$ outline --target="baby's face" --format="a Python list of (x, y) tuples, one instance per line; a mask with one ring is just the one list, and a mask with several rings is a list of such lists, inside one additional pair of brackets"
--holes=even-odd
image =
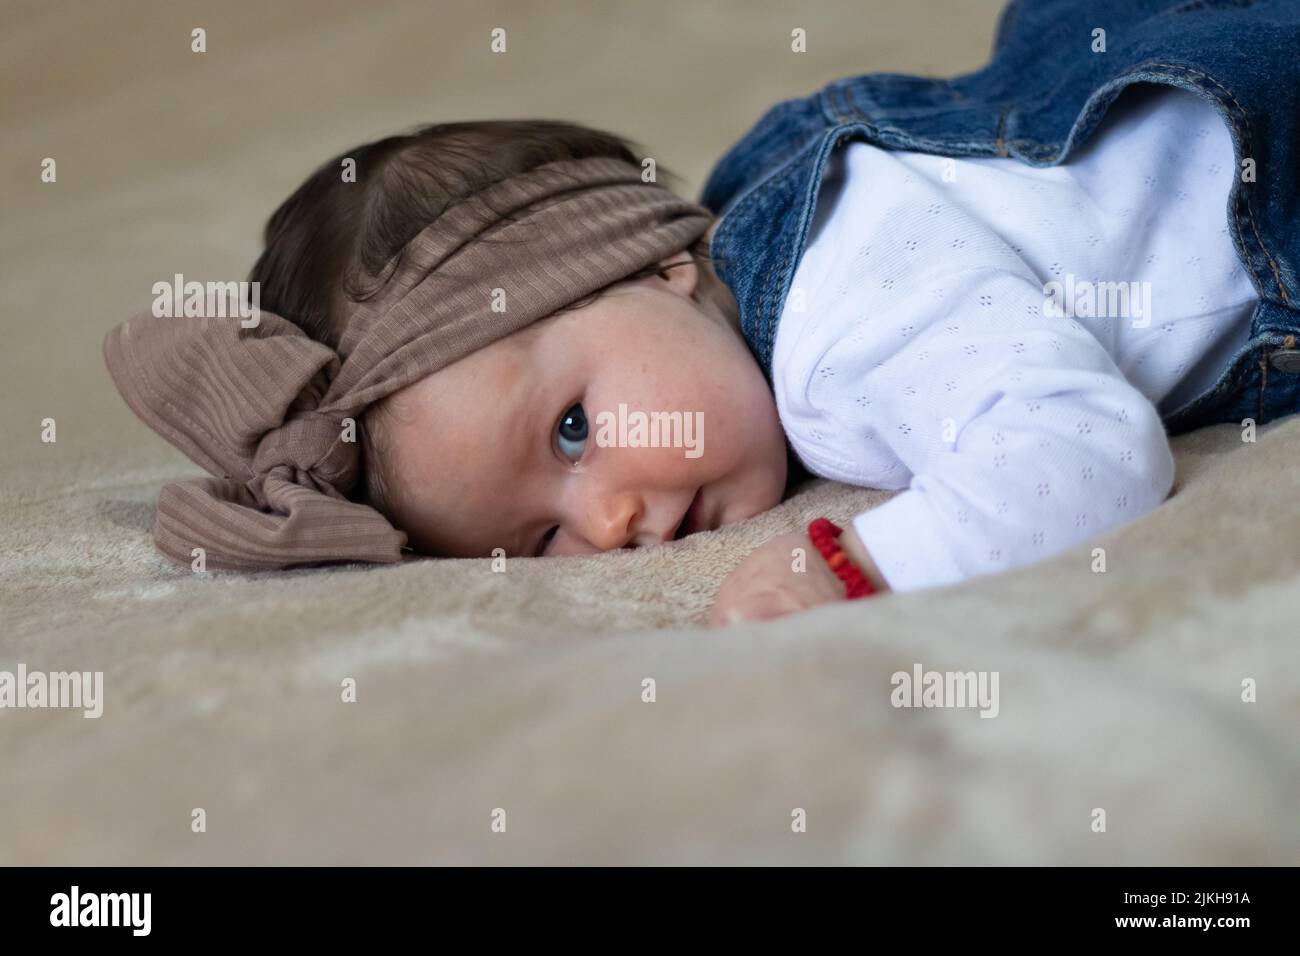
[[(451, 556), (483, 557), (502, 547), (509, 556), (582, 554), (656, 544), (751, 517), (780, 503), (786, 479), (785, 444), (773, 397), (755, 360), (715, 304), (692, 298), (700, 272), (692, 262), (651, 278), (622, 284), (585, 307), (549, 317), (472, 354), (392, 395), (382, 427), (389, 460), (390, 516), (418, 551)], [(655, 413), (674, 413), (680, 427), (635, 427), (640, 414), (649, 423)], [(644, 447), (655, 436), (678, 447)]]

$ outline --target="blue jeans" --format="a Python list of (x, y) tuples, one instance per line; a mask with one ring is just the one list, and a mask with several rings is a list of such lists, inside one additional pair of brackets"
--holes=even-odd
[(827, 159), (838, 142), (860, 138), (878, 146), (949, 156), (1004, 156), (1038, 167), (1064, 163), (1095, 131), (1107, 109), (1127, 86), (1139, 83), (1167, 84), (1189, 90), (1214, 104), (1232, 135), (1239, 171), (1226, 207), (1235, 247), (1259, 295), (1248, 339), (1210, 388), (1162, 417), (1171, 435), (1209, 424), (1253, 419), (1259, 425), (1300, 410), (1300, 0), (1014, 0), (1001, 14), (991, 61), (976, 73), (945, 79), (870, 73), (841, 79), (810, 95), (778, 103), (714, 166), (701, 201), (721, 217), (710, 248), (719, 276), (736, 296), (744, 338), (770, 381), (776, 327), (807, 237)]
[(1250, 418), (1260, 425), (1300, 411), (1300, 328), (1294, 312), (1270, 309), (1268, 303), (1260, 302), (1252, 319), (1251, 340), (1259, 344), (1247, 346), (1230, 362), (1219, 382), (1209, 390), (1164, 417), (1166, 429), (1170, 434), (1177, 434), (1215, 423), (1240, 423)]

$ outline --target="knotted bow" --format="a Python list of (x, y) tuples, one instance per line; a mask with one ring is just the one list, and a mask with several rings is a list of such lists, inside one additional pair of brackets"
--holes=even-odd
[(256, 570), (338, 561), (399, 562), (407, 537), (372, 507), (349, 499), (362, 471), (356, 424), (368, 405), (497, 340), (689, 246), (707, 230), (711, 214), (659, 185), (642, 181), (640, 168), (617, 158), (603, 157), (553, 162), (503, 181), (451, 207), (409, 242), (388, 268), (387, 280), (375, 298), (349, 303), (337, 350), (312, 339), (286, 318), (262, 311), (255, 326), (246, 329), (239, 319), (139, 315), (114, 328), (104, 340), (105, 359), (115, 385), (135, 414), (214, 476), (167, 484), (159, 497), (154, 538), (163, 554), (188, 565), (200, 547), (210, 568)]

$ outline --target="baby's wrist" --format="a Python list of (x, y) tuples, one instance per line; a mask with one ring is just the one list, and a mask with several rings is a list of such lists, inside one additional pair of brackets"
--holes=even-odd
[[(851, 599), (865, 597), (886, 589), (883, 579), (870, 556), (850, 528), (847, 532), (823, 517), (810, 522), (807, 530), (809, 538), (823, 558), (828, 569), (843, 585), (845, 597)], [(851, 543), (853, 547), (851, 551), (844, 546)]]
[(843, 529), (838, 541), (844, 550), (855, 563), (877, 592), (884, 592), (890, 590), (889, 586), (870, 553), (857, 534), (855, 528), (851, 524)]

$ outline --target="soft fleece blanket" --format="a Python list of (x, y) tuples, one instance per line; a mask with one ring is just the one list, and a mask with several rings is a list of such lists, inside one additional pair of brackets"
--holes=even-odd
[[(239, 278), (255, 250), (255, 228), (314, 162), (351, 142), (436, 116), (564, 115), (683, 145), (668, 161), (696, 175), (772, 100), (867, 67), (948, 73), (977, 66), (987, 51), (996, 4), (925, 5), (844, 3), (798, 14), (823, 51), (775, 78), (753, 68), (788, 36), (791, 16), (683, 6), (654, 16), (682, 24), (677, 34), (568, 6), (506, 20), (519, 57), (506, 68), (475, 43), (430, 39), (424, 4), (399, 5), (354, 22), (348, 7), (235, 11), (150, 8), (147, 17), (82, 6), (35, 5), (18, 11), (26, 27), (1, 39), (6, 118), (3, 319), (0, 419), (0, 669), (103, 671), (104, 715), (96, 721), (69, 710), (0, 710), (0, 864), (405, 863), (1297, 863), (1300, 848), (1300, 418), (1263, 428), (1253, 444), (1227, 425), (1176, 438), (1177, 489), (1156, 513), (1042, 564), (946, 590), (823, 607), (798, 617), (713, 631), (699, 625), (719, 582), (751, 547), (818, 514), (845, 519), (886, 494), (814, 481), (776, 510), (742, 525), (656, 549), (578, 559), (531, 561), (416, 561), (394, 568), (347, 567), (256, 575), (191, 573), (160, 558), (150, 541), (153, 501), (162, 482), (198, 471), (132, 417), (114, 394), (98, 358), (103, 331), (148, 300), (149, 285), (179, 271), (198, 278)], [(1000, 672), (1000, 713), (892, 708), (890, 676), (914, 668)], [(699, 75), (652, 69), (687, 55), (725, 78), (747, 68), (767, 86), (705, 84), (724, 127), (704, 126), (670, 105), (699, 94)], [(633, 67), (667, 85), (659, 111), (625, 115), (609, 77)], [(589, 71), (576, 76), (565, 15), (581, 18)], [(486, 38), (495, 20), (466, 7), (458, 29)], [(191, 20), (209, 25), (206, 60), (188, 50)], [(480, 98), (467, 104), (439, 85), (453, 76)], [(427, 79), (421, 95), (389, 96), (413, 75)], [(39, 182), (40, 159), (57, 158), (58, 183)], [(1106, 548), (1107, 572), (1093, 573), (1092, 547)], [(41, 442), (43, 419), (55, 419), (57, 441)], [(195, 808), (205, 810), (206, 833), (191, 829)], [(353, 70), (328, 69), (345, 51)]]

